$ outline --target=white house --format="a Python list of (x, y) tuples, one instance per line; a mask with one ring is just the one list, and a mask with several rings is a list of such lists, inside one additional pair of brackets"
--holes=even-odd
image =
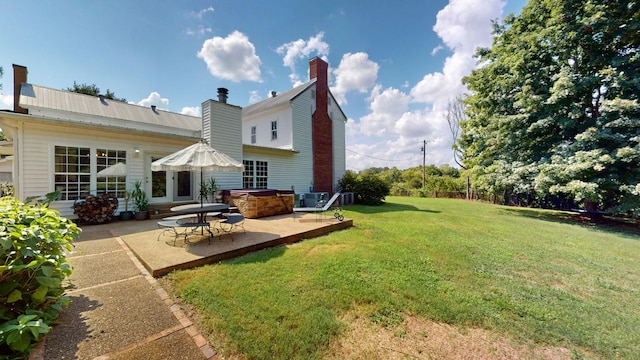
[[(214, 148), (244, 163), (245, 173), (205, 174), (205, 179), (213, 175), (223, 189), (261, 188), (278, 189), (294, 189), (298, 195), (313, 191), (333, 193), (338, 180), (345, 174), (345, 126), (347, 119), (328, 89), (327, 63), (318, 58), (310, 59), (310, 82), (245, 108), (227, 103), (227, 89), (218, 89), (218, 100), (207, 100), (202, 103), (202, 118), (164, 111), (153, 106), (147, 107), (35, 85), (27, 82), (27, 68), (14, 64), (14, 111), (0, 111), (0, 127), (9, 140), (0, 144), (0, 151), (14, 155), (10, 159), (16, 197), (24, 199), (58, 190), (63, 194), (51, 207), (59, 210), (63, 216), (73, 217), (73, 201), (90, 193), (111, 192), (120, 198), (134, 180), (142, 180), (152, 205), (197, 199), (199, 175), (186, 172), (152, 172), (150, 166), (153, 161), (205, 138)], [(127, 177), (98, 178), (97, 172), (119, 162), (126, 163)], [(124, 203), (121, 198), (119, 210), (124, 210)]]

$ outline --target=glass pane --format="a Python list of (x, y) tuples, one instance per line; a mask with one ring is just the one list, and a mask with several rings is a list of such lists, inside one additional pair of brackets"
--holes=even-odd
[(166, 171), (152, 171), (152, 197), (156, 198), (157, 197), (167, 197), (166, 180)]
[(192, 193), (191, 192), (191, 172), (187, 171), (181, 171), (176, 174), (177, 180), (177, 196), (182, 197), (191, 197)]

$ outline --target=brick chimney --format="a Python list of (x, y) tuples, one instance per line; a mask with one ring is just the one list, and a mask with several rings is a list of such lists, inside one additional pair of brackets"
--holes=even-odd
[(27, 82), (27, 76), (28, 72), (26, 67), (19, 65), (13, 64), (14, 78), (14, 112), (23, 113), (27, 114), (28, 110), (23, 108), (19, 106), (19, 100), (20, 96), (21, 84)]
[(312, 117), (313, 170), (314, 186), (314, 191), (319, 192), (326, 192), (333, 193), (333, 124), (328, 112), (328, 99), (329, 95), (328, 78), (328, 64), (320, 58), (316, 57), (310, 60), (310, 79), (316, 79), (316, 109)]

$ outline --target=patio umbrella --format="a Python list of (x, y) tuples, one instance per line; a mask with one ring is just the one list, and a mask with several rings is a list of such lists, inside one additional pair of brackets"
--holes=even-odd
[(99, 178), (114, 177), (126, 176), (127, 175), (126, 164), (124, 163), (119, 162), (102, 170), (97, 173), (97, 177)]
[[(243, 164), (235, 160), (229, 156), (216, 150), (210, 146), (203, 140), (188, 147), (166, 156), (151, 163), (151, 171), (200, 171), (201, 182), (202, 184), (202, 171), (223, 172), (243, 172), (244, 168)], [(204, 202), (201, 196), (201, 205)]]

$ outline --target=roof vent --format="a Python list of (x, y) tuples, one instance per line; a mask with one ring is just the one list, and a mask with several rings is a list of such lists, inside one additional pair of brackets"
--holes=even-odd
[(104, 102), (105, 100), (105, 96), (101, 94), (98, 95), (98, 96), (101, 102)]
[(153, 112), (156, 112), (156, 105), (151, 105), (151, 108)]
[(228, 89), (224, 88), (218, 88), (218, 101), (222, 103), (227, 103), (228, 93)]
[(275, 91), (271, 91), (271, 95), (272, 97), (276, 97), (277, 96), (277, 92)]

